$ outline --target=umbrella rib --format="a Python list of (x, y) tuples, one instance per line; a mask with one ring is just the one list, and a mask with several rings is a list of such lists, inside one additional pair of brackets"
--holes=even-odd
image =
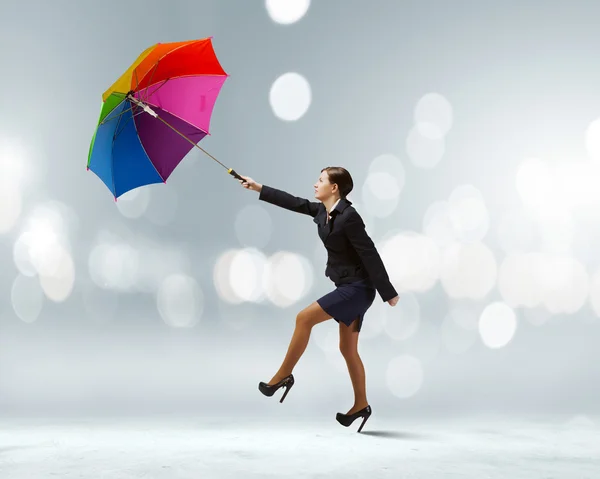
[(171, 78), (168, 78), (164, 80), (160, 84), (158, 83), (154, 84), (151, 86), (157, 85), (159, 85), (151, 94), (149, 91), (150, 91), (150, 86), (149, 86), (145, 89), (146, 91), (146, 97), (145, 101), (148, 102), (149, 97), (153, 95), (161, 89)]
[(203, 152), (208, 156), (217, 162), (222, 166), (227, 169), (230, 169), (227, 167), (217, 159), (189, 138), (184, 134), (174, 127), (169, 123), (165, 120), (159, 116), (155, 117), (162, 122), (185, 139), (194, 146), (199, 149)]
[(182, 75), (172, 76), (165, 80), (160, 80), (153, 84), (149, 84), (142, 89), (148, 90), (149, 88), (162, 82), (166, 82), (168, 80), (173, 80), (181, 78), (194, 77), (206, 77), (210, 76), (215, 77), (223, 77), (227, 78), (231, 75), (227, 74), (205, 73), (196, 73), (192, 74), (188, 74)]
[(115, 201), (117, 196), (117, 195), (114, 176), (114, 154), (113, 156), (115, 142), (118, 135), (116, 133), (122, 118), (123, 117), (119, 116), (117, 125), (115, 129), (115, 134), (113, 134), (111, 149), (111, 161), (110, 159), (111, 167), (111, 173), (112, 185), (115, 197)]
[[(204, 39), (199, 39), (187, 42), (185, 42), (177, 47), (172, 49), (173, 50), (169, 50), (157, 59), (155, 68), (161, 60), (176, 51), (187, 46), (202, 42), (203, 42), (209, 39), (210, 38), (206, 38)], [(141, 81), (143, 82), (146, 77), (148, 76), (148, 72), (146, 72), (142, 78)]]
[(101, 125), (107, 122), (108, 121), (112, 121), (120, 118), (123, 114), (128, 113), (128, 112), (133, 110), (135, 108), (133, 107), (126, 109), (117, 115), (115, 115), (111, 117), (111, 114), (108, 115), (98, 124)]
[[(150, 77), (149, 84), (151, 83), (158, 66), (159, 62), (158, 60), (157, 62), (156, 62)], [(145, 99), (143, 100), (146, 101), (147, 101), (148, 97), (149, 97), (148, 90), (149, 87), (147, 87), (146, 90), (147, 94)]]
[(155, 170), (163, 182), (164, 183), (166, 183), (166, 179), (162, 176), (150, 158), (150, 157), (147, 152), (139, 135), (135, 121), (133, 121), (133, 124), (138, 138), (141, 146), (148, 160)]
[(152, 106), (165, 112), (193, 127), (209, 135), (209, 132), (198, 126), (193, 124), (181, 117), (165, 109), (159, 105), (150, 102), (146, 102), (146, 104)]

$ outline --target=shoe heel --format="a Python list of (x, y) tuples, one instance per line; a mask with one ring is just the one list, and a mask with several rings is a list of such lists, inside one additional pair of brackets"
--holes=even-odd
[(282, 403), (293, 385), (293, 383), (291, 384), (286, 385), (284, 393), (281, 398), (279, 402)]
[(360, 433), (367, 420), (368, 420), (370, 416), (368, 415), (366, 416), (364, 416), (363, 420), (360, 426), (359, 427), (357, 432)]

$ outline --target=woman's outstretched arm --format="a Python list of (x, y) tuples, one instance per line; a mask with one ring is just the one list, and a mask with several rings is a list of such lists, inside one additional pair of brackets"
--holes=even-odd
[(315, 217), (319, 211), (321, 203), (317, 202), (312, 202), (304, 198), (294, 196), (284, 191), (255, 182), (252, 178), (241, 175), (245, 182), (241, 182), (243, 187), (259, 192), (259, 199), (291, 211), (308, 215)]

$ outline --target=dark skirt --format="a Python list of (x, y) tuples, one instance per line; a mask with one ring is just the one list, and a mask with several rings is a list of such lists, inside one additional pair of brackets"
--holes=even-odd
[(372, 283), (368, 278), (360, 281), (345, 284), (341, 284), (333, 291), (321, 297), (317, 301), (321, 308), (338, 322), (342, 322), (348, 326), (358, 318), (358, 331), (361, 330), (363, 320), (366, 312), (372, 304), (376, 295), (376, 291)]

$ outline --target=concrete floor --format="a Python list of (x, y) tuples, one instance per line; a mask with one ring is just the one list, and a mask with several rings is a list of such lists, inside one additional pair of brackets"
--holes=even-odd
[(412, 478), (592, 479), (600, 479), (600, 419), (587, 417), (526, 420), (514, 418), (470, 418), (435, 420), (392, 420), (379, 417), (374, 413), (361, 434), (356, 433), (359, 421), (346, 430), (331, 418), (305, 420), (255, 417), (245, 420), (221, 418), (191, 418), (47, 419), (0, 419), (0, 479), (38, 479), (62, 477), (68, 478), (111, 479), (150, 478), (155, 479), (244, 478), (363, 478), (367, 477)]

